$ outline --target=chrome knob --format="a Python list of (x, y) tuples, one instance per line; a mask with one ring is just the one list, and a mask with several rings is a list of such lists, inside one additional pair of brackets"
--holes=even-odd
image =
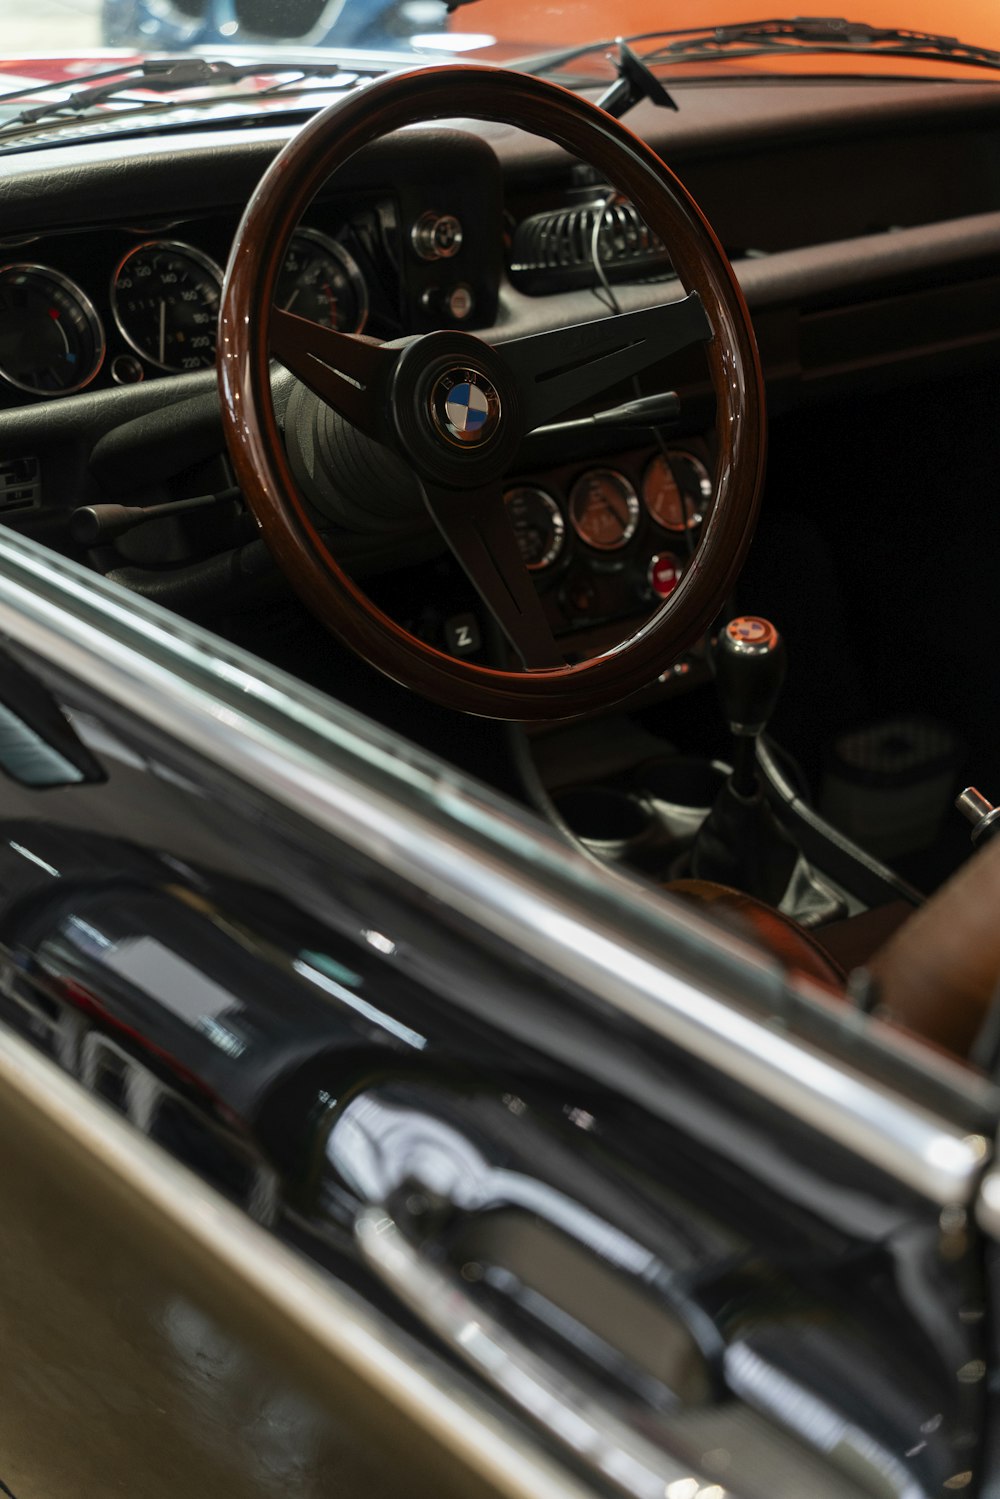
[(411, 228), (411, 243), (416, 254), (425, 261), (434, 261), (453, 258), (461, 247), (463, 239), (462, 225), (454, 215), (427, 211), (418, 218)]
[(982, 843), (991, 839), (1000, 827), (1000, 807), (996, 807), (975, 788), (970, 786), (964, 789), (956, 799), (955, 805), (972, 825), (971, 837), (974, 846), (978, 847)]

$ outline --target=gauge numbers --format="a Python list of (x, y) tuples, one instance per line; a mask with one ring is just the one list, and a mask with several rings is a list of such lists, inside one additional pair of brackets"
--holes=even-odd
[(624, 547), (634, 534), (640, 519), (640, 503), (634, 487), (626, 477), (612, 470), (595, 469), (586, 473), (573, 485), (569, 498), (570, 518), (575, 531), (582, 541), (596, 550), (611, 551)]
[(189, 245), (168, 241), (151, 241), (132, 248), (121, 261), (114, 275), (111, 292), (112, 309), (118, 328), (135, 352), (158, 368), (173, 372), (196, 370), (214, 365), (222, 272), (211, 259)]
[(17, 263), (0, 268), (0, 376), (15, 388), (37, 395), (65, 395), (80, 390), (95, 377), (105, 356), (105, 340), (102, 324), (90, 300), (70, 279), (47, 267)]
[(293, 235), (277, 286), (275, 301), (280, 308), (337, 331), (357, 334), (363, 329), (368, 316), (368, 293), (360, 268), (345, 248), (317, 230), (301, 229)]
[(505, 492), (504, 500), (524, 564), (529, 571), (540, 571), (552, 565), (559, 555), (565, 539), (565, 522), (556, 501), (543, 490), (532, 486), (520, 486)]

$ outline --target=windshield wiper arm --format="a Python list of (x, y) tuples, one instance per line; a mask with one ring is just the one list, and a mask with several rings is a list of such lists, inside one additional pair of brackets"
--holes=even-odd
[[(1000, 70), (1000, 52), (944, 35), (896, 27), (881, 27), (836, 17), (788, 18), (779, 18), (707, 27), (652, 31), (627, 37), (627, 43), (657, 42), (661, 44), (641, 53), (643, 63), (704, 61), (716, 55), (745, 56), (784, 51), (877, 54), (909, 58), (945, 59)], [(515, 65), (527, 73), (545, 73), (617, 44), (617, 38), (550, 51), (521, 60)]]
[[(0, 124), (0, 133), (17, 126), (30, 125), (47, 118), (64, 114), (84, 114), (100, 104), (140, 90), (153, 93), (170, 93), (189, 89), (223, 87), (248, 77), (296, 75), (299, 79), (334, 77), (345, 71), (338, 63), (298, 63), (267, 61), (233, 64), (226, 61), (210, 61), (199, 58), (148, 59), (140, 64), (90, 76), (104, 81), (72, 93), (64, 99), (48, 100), (27, 108)], [(64, 89), (66, 84), (48, 84), (0, 95), (0, 107), (7, 101)]]
[(620, 118), (642, 98), (647, 98), (655, 105), (677, 111), (678, 105), (647, 66), (624, 41), (618, 43), (619, 55), (616, 63), (617, 81), (597, 99), (597, 106), (616, 118)]

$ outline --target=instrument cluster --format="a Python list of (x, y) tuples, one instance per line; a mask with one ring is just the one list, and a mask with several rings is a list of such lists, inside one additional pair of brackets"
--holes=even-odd
[[(234, 226), (204, 220), (161, 234), (117, 230), (48, 237), (45, 241), (21, 242), (11, 254), (0, 249), (0, 404), (13, 404), (25, 398), (48, 399), (71, 395), (96, 384), (133, 384), (146, 378), (208, 368), (214, 364), (224, 262)], [(333, 230), (301, 226), (292, 238), (277, 288), (277, 304), (338, 331), (359, 332), (366, 326), (380, 294), (360, 236), (338, 225)], [(383, 321), (392, 332), (391, 308), (383, 307)]]
[(610, 464), (569, 465), (521, 478), (506, 489), (505, 499), (525, 565), (532, 573), (556, 631), (625, 616), (669, 596), (680, 581), (697, 544), (698, 533), (714, 497), (708, 452), (703, 443), (691, 442), (684, 445), (640, 449), (616, 455)]

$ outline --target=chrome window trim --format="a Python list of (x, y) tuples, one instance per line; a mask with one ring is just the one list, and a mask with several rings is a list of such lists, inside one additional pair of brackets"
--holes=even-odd
[[(990, 1153), (990, 1144), (797, 1038), (783, 1034), (739, 1006), (756, 979), (774, 978), (776, 966), (754, 949), (687, 914), (680, 918), (662, 898), (600, 867), (558, 841), (541, 824), (349, 711), (199, 629), (12, 532), (0, 532), (0, 627), (11, 639), (76, 677), (284, 806), (462, 914), (467, 920), (652, 1034), (678, 1046), (939, 1206), (971, 1203)], [(705, 949), (732, 957), (730, 983), (710, 988), (690, 971), (668, 971), (655, 934), (680, 923), (700, 934)]]

